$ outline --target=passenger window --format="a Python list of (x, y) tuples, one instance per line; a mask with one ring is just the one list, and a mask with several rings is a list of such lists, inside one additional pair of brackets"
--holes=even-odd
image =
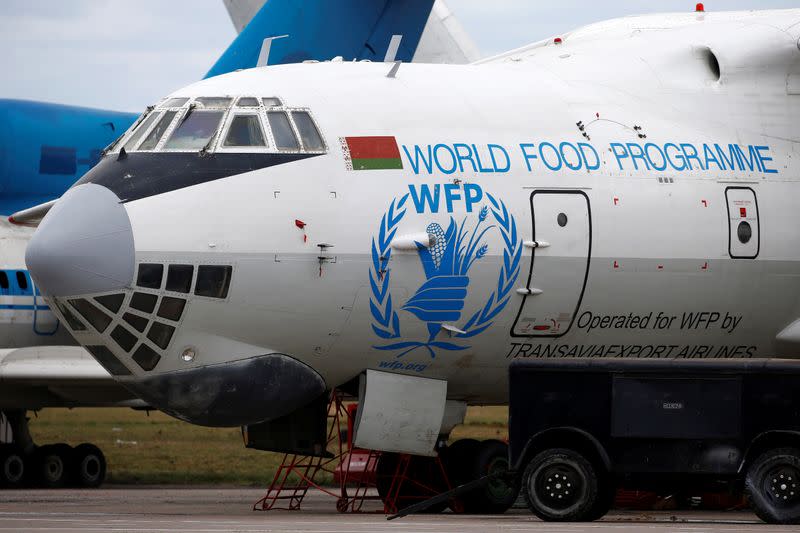
[(288, 116), (285, 112), (268, 112), (267, 114), (275, 143), (277, 148), (281, 150), (299, 150), (299, 145), (289, 121)]
[(258, 99), (253, 97), (242, 97), (238, 100), (237, 105), (241, 107), (258, 107), (259, 105)]
[(232, 101), (232, 98), (226, 97), (200, 97), (195, 99), (195, 103), (199, 104), (206, 108), (225, 108), (229, 107)]
[(23, 290), (27, 290), (28, 288), (28, 283), (27, 278), (24, 272), (20, 271), (16, 271), (16, 277), (17, 283), (20, 289)]
[(8, 290), (9, 286), (9, 282), (8, 277), (5, 271), (0, 271), (0, 289)]
[(177, 112), (178, 111), (167, 111), (162, 116), (162, 117), (147, 137), (138, 148), (138, 150), (154, 150), (163, 135), (170, 125)]
[(163, 265), (159, 264), (151, 264), (143, 263), (139, 265), (138, 273), (137, 284), (140, 287), (152, 289), (160, 289), (163, 276)]
[(188, 98), (170, 98), (159, 105), (163, 108), (168, 107), (181, 107), (188, 102)]
[(310, 151), (320, 151), (324, 150), (324, 144), (318, 131), (313, 121), (307, 112), (293, 112), (292, 116), (301, 138), (304, 148)]
[(195, 295), (217, 298), (226, 298), (230, 283), (232, 270), (232, 266), (199, 266), (197, 280), (195, 288)]
[(176, 265), (169, 265), (166, 286), (167, 291), (186, 293), (190, 292), (194, 269), (192, 265)]
[(216, 132), (218, 128), (223, 115), (223, 111), (194, 111), (182, 122), (171, 136), (164, 147), (165, 150), (199, 151), (206, 147)]
[(260, 120), (257, 115), (238, 115), (231, 121), (224, 144), (227, 147), (264, 147), (266, 144)]
[(157, 120), (161, 113), (156, 112), (150, 114), (138, 127), (133, 133), (123, 147), (128, 151), (134, 150), (137, 144), (142, 137), (148, 130), (153, 123)]
[(262, 99), (264, 106), (268, 108), (273, 107), (278, 107), (282, 106), (282, 103), (280, 99), (275, 97), (266, 97)]

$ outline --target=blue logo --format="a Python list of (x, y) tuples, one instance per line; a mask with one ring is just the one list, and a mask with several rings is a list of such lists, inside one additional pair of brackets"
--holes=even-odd
[[(426, 229), (430, 240), (429, 244), (415, 243), (425, 280), (409, 299), (397, 308), (390, 292), (392, 241), (396, 235), (398, 226), (407, 213), (408, 194), (392, 201), (387, 212), (382, 217), (378, 234), (372, 241), (372, 266), (370, 270), (372, 328), (375, 334), (387, 343), (372, 346), (377, 350), (398, 352), (395, 357), (400, 358), (420, 348), (425, 348), (432, 358), (436, 358), (437, 350), (458, 351), (471, 348), (464, 340), (476, 336), (489, 328), (508, 302), (520, 270), (522, 243), (518, 236), (516, 223), (503, 202), (486, 193), (489, 204), (481, 207), (476, 214), (469, 214), (459, 223), (451, 216), (446, 228), (435, 222), (428, 224)], [(487, 298), (485, 304), (476, 309), (464, 309), (470, 288), (470, 271), (476, 263), (493, 260), (499, 263), (499, 272), (496, 285)], [(403, 319), (412, 317), (425, 323), (428, 333), (427, 339), (404, 339), (401, 330), (401, 315), (403, 311)], [(503, 241), (502, 261), (492, 255), (485, 238), (492, 231), (498, 231)]]

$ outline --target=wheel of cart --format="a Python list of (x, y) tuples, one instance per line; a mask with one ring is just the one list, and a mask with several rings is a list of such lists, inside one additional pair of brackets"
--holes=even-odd
[(757, 516), (767, 523), (776, 524), (795, 524), (800, 523), (800, 449), (787, 447), (769, 449), (760, 454), (751, 464), (747, 470), (745, 482), (752, 507)]
[(534, 514), (545, 521), (591, 521), (599, 518), (607, 513), (613, 502), (614, 489), (604, 465), (576, 450), (569, 448), (548, 448), (535, 455), (524, 470), (522, 477), (522, 487), (527, 505)]

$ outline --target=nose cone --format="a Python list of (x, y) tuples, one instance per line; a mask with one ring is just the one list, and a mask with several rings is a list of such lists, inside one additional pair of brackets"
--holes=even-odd
[(122, 289), (132, 284), (135, 265), (134, 243), (130, 221), (125, 208), (115, 194), (105, 187), (90, 183), (69, 189), (44, 218), (27, 246), (26, 263), (32, 275), (42, 292), (50, 296), (71, 296)]

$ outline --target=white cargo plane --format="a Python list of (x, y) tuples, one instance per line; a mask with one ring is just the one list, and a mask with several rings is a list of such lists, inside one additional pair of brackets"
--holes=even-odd
[[(29, 276), (24, 261), (25, 247), (33, 232), (31, 228), (11, 224), (3, 217), (0, 221), (0, 239), (4, 243), (0, 255), (0, 393), (0, 487), (15, 487), (27, 482), (50, 487), (63, 485), (68, 479), (82, 486), (97, 486), (104, 480), (106, 462), (100, 449), (87, 443), (73, 448), (63, 443), (37, 446), (29, 433), (26, 411), (52, 407), (100, 407), (113, 406), (147, 408), (147, 404), (122, 386), (82, 348), (78, 346), (67, 329), (60, 325)], [(404, 15), (413, 18), (416, 12), (430, 12), (420, 43), (413, 57), (414, 61), (437, 62), (467, 62), (477, 58), (477, 51), (443, 0), (432, 2), (417, 2), (405, 8)], [(226, 0), (225, 5), (238, 33), (243, 30), (264, 5), (265, 0)], [(276, 9), (261, 15), (270, 15), (270, 19), (249, 27), (250, 35), (259, 37), (270, 28), (279, 27), (288, 32), (298, 31), (293, 14), (280, 13), (281, 6), (270, 6)], [(226, 54), (237, 56), (225, 66), (231, 69), (245, 60), (248, 43), (235, 40)], [(338, 5), (339, 14), (346, 18), (364, 14), (363, 6), (345, 2)], [(338, 50), (338, 40), (321, 37), (317, 49)], [(390, 29), (408, 28), (400, 16), (387, 23)], [(406, 35), (405, 45), (413, 48), (417, 40)], [(302, 45), (293, 43), (284, 49), (285, 54)], [(309, 17), (318, 6), (307, 7)], [(22, 212), (16, 216), (23, 223), (26, 215)], [(361, 31), (373, 31), (372, 27), (365, 27)]]
[(100, 163), (61, 198), (42, 221), (25, 255), (32, 277), (78, 341), (144, 401), (182, 419), (214, 427), (253, 424), (290, 415), (335, 387), (357, 388), (361, 404), (355, 443), (369, 448), (429, 455), (471, 404), (503, 404), (507, 397), (507, 365), (518, 358), (604, 357), (655, 358), (797, 357), (800, 340), (800, 234), (796, 231), (800, 183), (800, 9), (779, 11), (675, 14), (632, 17), (599, 23), (471, 65), (457, 66), (336, 61), (252, 69), (205, 80), (171, 94), (120, 139)]

